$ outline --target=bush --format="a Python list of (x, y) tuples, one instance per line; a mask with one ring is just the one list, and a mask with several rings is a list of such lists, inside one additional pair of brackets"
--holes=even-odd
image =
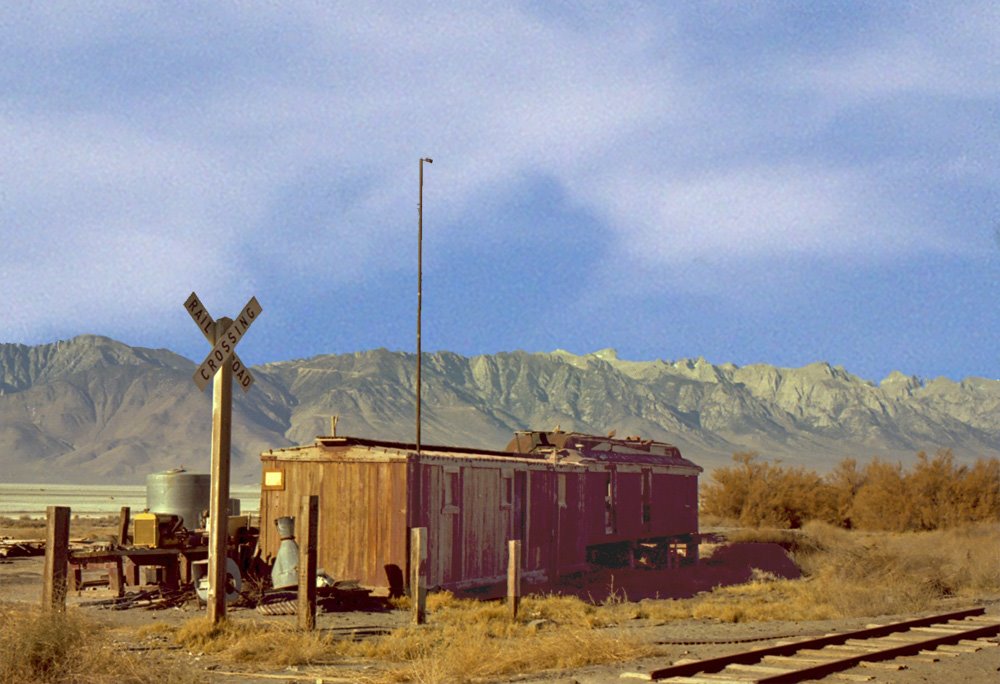
[(711, 482), (703, 485), (701, 495), (702, 513), (753, 527), (799, 528), (809, 520), (822, 521), (847, 529), (898, 531), (950, 528), (970, 523), (1000, 520), (1000, 459), (980, 459), (971, 467), (957, 465), (950, 450), (941, 450), (932, 458), (921, 452), (912, 471), (907, 473), (899, 463), (893, 464), (875, 459), (860, 470), (853, 459), (844, 459), (825, 477), (799, 467), (785, 467), (778, 463), (768, 463), (752, 452), (733, 454), (734, 466), (714, 470)]
[(0, 682), (32, 682), (45, 683), (114, 681), (121, 684), (151, 682), (198, 682), (203, 678), (182, 669), (157, 667), (121, 651), (103, 627), (84, 617), (76, 611), (44, 611), (34, 606), (0, 603)]

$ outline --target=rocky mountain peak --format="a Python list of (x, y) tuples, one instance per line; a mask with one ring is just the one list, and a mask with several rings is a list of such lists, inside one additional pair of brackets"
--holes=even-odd
[[(675, 361), (624, 361), (611, 349), (578, 356), (561, 350), (551, 353), (507, 352), (469, 357), (443, 351), (426, 355), (423, 366), (423, 442), (495, 449), (506, 444), (514, 430), (560, 427), (565, 430), (605, 435), (609, 429), (675, 443), (685, 456), (706, 467), (729, 464), (732, 452), (748, 450), (821, 469), (843, 457), (912, 460), (917, 452), (949, 447), (960, 461), (1000, 454), (1000, 381), (977, 378), (959, 382), (939, 378), (924, 385), (911, 376), (895, 372), (876, 386), (824, 361), (796, 369), (762, 365), (713, 364), (702, 358)], [(169, 351), (135, 348), (100, 336), (86, 336), (39, 346), (0, 345), (0, 445), (6, 479), (26, 481), (76, 481), (141, 482), (144, 475), (182, 461), (199, 471), (207, 468), (210, 439), (210, 393), (198, 393), (191, 380), (192, 363)], [(341, 434), (405, 441), (413, 440), (415, 355), (378, 349), (254, 366), (257, 381), (250, 393), (234, 398), (234, 481), (253, 482), (259, 477), (259, 453), (269, 448), (306, 443), (329, 430), (329, 416), (338, 415)]]

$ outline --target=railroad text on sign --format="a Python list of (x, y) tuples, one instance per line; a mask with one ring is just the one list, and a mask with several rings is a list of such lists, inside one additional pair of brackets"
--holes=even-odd
[[(185, 308), (202, 331), (207, 340), (211, 343), (213, 340), (215, 321), (193, 291), (185, 303)], [(248, 392), (255, 380), (250, 371), (235, 352), (232, 354), (234, 379), (238, 382), (244, 392)]]
[[(229, 359), (233, 354), (238, 343), (262, 310), (256, 298), (252, 297), (226, 330), (218, 337), (212, 349), (199, 366), (194, 375), (194, 382), (203, 391), (214, 375)], [(241, 368), (246, 372), (245, 367), (240, 363)]]

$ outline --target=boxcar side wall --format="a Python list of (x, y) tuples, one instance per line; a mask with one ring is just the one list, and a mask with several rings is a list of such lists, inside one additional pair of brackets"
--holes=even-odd
[(548, 463), (535, 464), (514, 460), (504, 463), (452, 459), (448, 461), (425, 459), (420, 468), (421, 491), (419, 508), (414, 520), (428, 528), (428, 582), (430, 586), (457, 588), (500, 581), (506, 577), (508, 541), (518, 539), (522, 541), (522, 572), (540, 578), (550, 578), (560, 573), (579, 569), (584, 566), (583, 529), (583, 473), (557, 469)]
[(697, 533), (697, 474), (655, 464), (554, 461), (528, 458), (424, 453), (392, 449), (332, 448), (316, 445), (261, 456), (264, 472), (280, 470), (284, 473), (282, 488), (262, 487), (260, 544), (265, 560), (274, 560), (280, 542), (274, 523), (279, 516), (297, 516), (302, 495), (320, 495), (318, 564), (336, 579), (354, 579), (371, 588), (389, 587), (386, 566), (394, 566), (407, 578), (410, 527), (427, 527), (427, 579), (429, 587), (460, 588), (503, 582), (507, 571), (508, 540), (522, 541), (522, 574), (527, 578), (550, 579), (586, 568), (591, 548), (628, 548), (641, 541), (687, 538)]
[(586, 494), (585, 527), (586, 546), (591, 547), (644, 539), (654, 539), (696, 534), (698, 529), (697, 510), (697, 477), (650, 468), (610, 466), (604, 469), (596, 468), (587, 472), (585, 484)]
[(263, 458), (264, 471), (278, 469), (284, 472), (284, 487), (280, 489), (261, 489), (261, 549), (266, 560), (274, 559), (280, 542), (275, 527), (275, 519), (285, 515), (296, 517), (301, 496), (315, 494), (320, 497), (318, 565), (336, 579), (355, 579), (370, 587), (389, 587), (386, 566), (396, 565), (402, 573), (406, 571), (407, 554), (406, 499), (406, 461), (282, 460)]

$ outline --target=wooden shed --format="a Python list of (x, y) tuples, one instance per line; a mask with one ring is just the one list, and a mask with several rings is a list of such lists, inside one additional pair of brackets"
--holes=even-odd
[(427, 527), (429, 587), (460, 589), (502, 582), (506, 575), (507, 540), (522, 540), (522, 576), (529, 581), (551, 579), (587, 568), (591, 562), (632, 562), (640, 551), (682, 545), (692, 553), (697, 541), (697, 477), (702, 468), (686, 460), (672, 445), (636, 439), (619, 440), (557, 431), (517, 433), (505, 452), (424, 445), (418, 454), (413, 445), (349, 437), (318, 437), (312, 445), (273, 450), (262, 454), (261, 547), (266, 560), (274, 557), (280, 542), (274, 523), (279, 516), (295, 516), (303, 494), (320, 496), (318, 564), (336, 579), (354, 579), (371, 588), (388, 588), (407, 573), (409, 529)]

